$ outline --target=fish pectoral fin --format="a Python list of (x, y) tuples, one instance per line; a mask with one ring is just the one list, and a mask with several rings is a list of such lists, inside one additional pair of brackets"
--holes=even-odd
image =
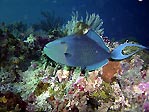
[(62, 44), (66, 44), (66, 42), (64, 41), (59, 42)]
[(97, 69), (107, 64), (108, 63), (108, 59), (106, 59), (100, 62), (86, 67), (86, 69), (90, 71), (93, 70)]

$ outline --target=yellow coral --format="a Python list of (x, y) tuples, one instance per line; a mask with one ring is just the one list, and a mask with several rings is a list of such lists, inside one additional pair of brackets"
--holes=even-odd
[(0, 98), (0, 102), (3, 103), (7, 103), (7, 98), (6, 100), (5, 96), (1, 97)]

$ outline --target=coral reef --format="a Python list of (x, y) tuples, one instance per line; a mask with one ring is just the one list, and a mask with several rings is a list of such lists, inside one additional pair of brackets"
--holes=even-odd
[[(120, 44), (119, 42), (113, 42), (109, 40), (109, 38), (103, 35), (103, 30), (101, 27), (103, 23), (99, 16), (94, 13), (90, 15), (87, 13), (85, 19), (79, 17), (77, 12), (72, 15), (72, 19), (65, 25), (59, 30), (56, 30), (55, 22), (45, 30), (47, 32), (40, 32), (41, 35), (35, 33), (33, 29), (27, 28), (33, 33), (24, 33), (25, 40), (20, 39), (23, 37), (17, 36), (11, 32), (7, 32), (7, 25), (1, 23), (0, 32), (0, 90), (0, 111), (4, 112), (9, 111), (20, 112), (18, 111), (33, 112), (37, 111), (39, 112), (43, 111), (54, 112), (107, 112), (129, 112), (140, 111), (145, 112), (149, 111), (149, 60), (149, 51), (142, 51), (125, 60), (121, 61), (111, 61), (105, 66), (96, 70), (87, 73), (87, 75), (78, 67), (68, 67), (64, 65), (60, 65), (54, 62), (45, 56), (42, 51), (45, 44), (58, 38), (59, 36), (72, 34), (90, 27), (94, 29), (99, 35), (101, 35), (106, 45), (112, 50)], [(124, 51), (126, 54), (136, 49), (137, 48), (133, 48), (127, 47)], [(49, 21), (54, 20), (50, 15), (46, 15)], [(18, 30), (19, 34), (22, 33), (22, 30)], [(23, 29), (23, 33), (28, 30)]]

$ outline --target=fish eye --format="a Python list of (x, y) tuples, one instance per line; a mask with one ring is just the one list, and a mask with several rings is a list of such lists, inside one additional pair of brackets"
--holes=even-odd
[(83, 29), (83, 34), (86, 34), (89, 30), (90, 29), (87, 28)]

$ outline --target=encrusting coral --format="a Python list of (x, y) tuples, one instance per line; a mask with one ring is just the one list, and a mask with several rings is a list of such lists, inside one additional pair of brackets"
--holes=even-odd
[(110, 61), (108, 64), (103, 67), (101, 73), (101, 77), (105, 82), (109, 82), (109, 83), (114, 81), (115, 79), (116, 81), (115, 77), (116, 79), (116, 74), (120, 74), (121, 70), (121, 66), (120, 62), (115, 62), (117, 61), (113, 62), (115, 61)]

